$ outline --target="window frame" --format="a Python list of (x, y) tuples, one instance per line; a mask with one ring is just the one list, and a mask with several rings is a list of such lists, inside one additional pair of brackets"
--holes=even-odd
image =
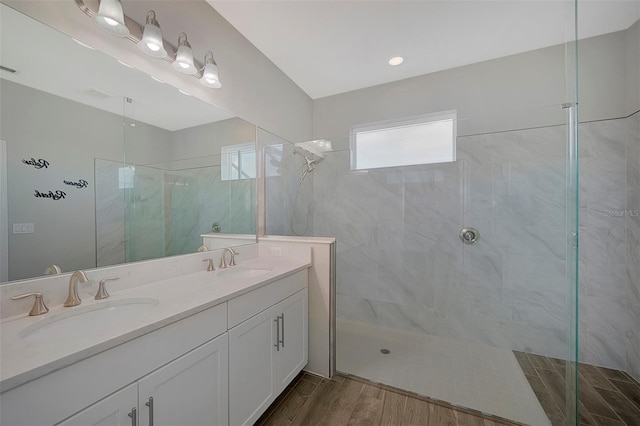
[(396, 165), (388, 165), (377, 167), (357, 168), (357, 154), (358, 150), (357, 143), (357, 134), (379, 130), (388, 130), (422, 124), (426, 124), (441, 121), (452, 120), (452, 141), (451, 145), (452, 153), (452, 160), (447, 162), (456, 162), (457, 123), (457, 109), (449, 110), (396, 119), (387, 120), (359, 125), (352, 126), (350, 132), (350, 170), (354, 172), (386, 168), (433, 164), (443, 163), (441, 162), (433, 162)]
[[(255, 155), (254, 170), (257, 168), (257, 153), (254, 142), (247, 142), (249, 143), (226, 145), (221, 147), (221, 181), (247, 180), (256, 178), (251, 176), (246, 173), (246, 169), (243, 169), (242, 152), (251, 152)], [(237, 154), (238, 156), (238, 168), (234, 167), (233, 160), (233, 156)], [(251, 146), (252, 150), (247, 148)]]

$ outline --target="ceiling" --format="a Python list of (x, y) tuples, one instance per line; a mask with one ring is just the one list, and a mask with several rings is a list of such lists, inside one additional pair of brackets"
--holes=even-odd
[[(313, 99), (497, 58), (564, 43), (572, 37), (573, 2), (560, 0), (510, 0), (494, 1), (478, 0), (456, 1), (407, 0), (383, 1), (290, 0), (286, 1), (262, 0), (205, 0)], [(640, 18), (640, 0), (579, 0), (579, 39), (626, 29)], [(391, 67), (386, 62), (398, 54), (406, 60), (401, 66)]]
[[(0, 3), (0, 24), (2, 43), (0, 51), (0, 65), (19, 71), (14, 74), (0, 70), (1, 78), (59, 96), (119, 115), (125, 113), (129, 118), (171, 131), (187, 128), (234, 117), (230, 114), (194, 97), (184, 95), (172, 86), (152, 80), (150, 76), (138, 70), (126, 67), (113, 58), (101, 52), (80, 46), (69, 37), (22, 14)], [(124, 97), (132, 99), (135, 103), (124, 105)]]

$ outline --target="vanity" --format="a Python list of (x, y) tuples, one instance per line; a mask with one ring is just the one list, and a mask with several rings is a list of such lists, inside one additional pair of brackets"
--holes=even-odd
[(281, 257), (255, 257), (230, 268), (186, 274), (141, 285), (123, 286), (106, 300), (84, 299), (81, 305), (70, 308), (55, 305), (47, 314), (35, 316), (18, 315), (2, 320), (0, 422), (4, 425), (202, 425), (206, 424), (229, 425), (253, 424), (308, 362), (308, 287), (310, 260)]

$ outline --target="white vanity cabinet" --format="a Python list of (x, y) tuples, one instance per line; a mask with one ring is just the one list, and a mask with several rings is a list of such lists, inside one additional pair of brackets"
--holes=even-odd
[(184, 426), (223, 425), (229, 424), (228, 419), (228, 345), (227, 334), (224, 334), (143, 378), (138, 383), (139, 425), (168, 426), (180, 425)]
[(225, 334), (197, 348), (108, 397), (101, 400), (58, 425), (63, 426), (126, 426), (130, 425), (173, 426), (228, 425), (228, 376), (227, 371), (228, 344), (227, 335)]
[(133, 416), (136, 416), (137, 422), (138, 398), (138, 393), (137, 382), (101, 400), (70, 418), (60, 423), (59, 426), (126, 426), (134, 424)]
[(308, 362), (308, 272), (305, 268), (238, 295), (206, 309), (177, 320), (108, 349), (87, 357), (3, 392), (0, 396), (0, 425), (5, 426), (87, 426), (91, 425), (110, 426), (188, 426), (253, 424)]
[(269, 285), (270, 295), (277, 294), (284, 295), (296, 292), (273, 305), (274, 298), (261, 293), (261, 289), (246, 295), (246, 299), (229, 304), (230, 326), (241, 319), (240, 311), (248, 316), (255, 312), (247, 306), (253, 304), (257, 310), (266, 305), (271, 305), (229, 329), (229, 417), (231, 425), (249, 425), (254, 423), (308, 362), (308, 296), (306, 270)]

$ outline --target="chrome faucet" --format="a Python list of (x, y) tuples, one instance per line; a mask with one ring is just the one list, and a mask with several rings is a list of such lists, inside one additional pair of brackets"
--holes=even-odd
[(78, 283), (85, 283), (89, 281), (86, 275), (83, 271), (79, 270), (73, 273), (70, 278), (69, 285), (69, 289), (68, 296), (63, 306), (68, 307), (79, 305), (81, 302), (78, 292)]
[[(227, 266), (235, 266), (235, 256), (239, 254), (240, 253), (236, 252), (233, 248), (225, 248), (222, 253), (219, 268), (223, 269), (227, 268)], [(226, 253), (229, 252), (231, 257), (230, 260), (229, 264), (227, 265), (226, 260)]]

